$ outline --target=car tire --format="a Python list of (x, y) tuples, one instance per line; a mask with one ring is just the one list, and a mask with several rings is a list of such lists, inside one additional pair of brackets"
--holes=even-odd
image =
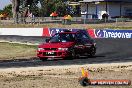
[(91, 47), (90, 50), (89, 56), (91, 57), (95, 56), (96, 50), (96, 48), (95, 47)]
[(69, 54), (71, 55), (69, 56), (64, 58), (64, 59), (71, 60), (76, 58), (75, 50), (73, 49), (71, 49)]
[(42, 61), (45, 61), (49, 58), (38, 58)]
[(71, 57), (74, 58), (75, 58), (75, 50), (73, 49), (71, 53)]
[(72, 59), (76, 59), (78, 57), (74, 49), (71, 51), (71, 57)]

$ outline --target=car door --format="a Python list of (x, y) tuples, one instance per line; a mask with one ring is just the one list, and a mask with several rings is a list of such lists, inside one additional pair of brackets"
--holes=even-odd
[(75, 52), (79, 54), (83, 54), (84, 52), (84, 40), (82, 38), (82, 34), (81, 33), (77, 33), (75, 38), (76, 40), (75, 48)]
[(81, 33), (82, 35), (82, 40), (84, 41), (82, 41), (84, 45), (84, 47), (85, 47), (83, 51), (86, 53), (89, 52), (90, 48), (92, 45), (92, 41), (90, 37), (85, 33)]

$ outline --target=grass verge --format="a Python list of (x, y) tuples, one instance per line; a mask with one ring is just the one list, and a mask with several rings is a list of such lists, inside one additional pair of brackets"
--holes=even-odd
[(100, 23), (96, 24), (98, 23), (94, 24), (95, 23), (91, 24), (78, 24), (64, 25), (60, 23), (50, 23), (36, 24), (6, 24), (0, 25), (0, 28), (42, 28), (46, 27), (51, 28), (68, 28), (83, 29), (91, 28), (98, 29), (103, 29), (107, 28), (118, 29), (132, 29), (132, 24), (131, 26), (132, 22), (116, 22), (118, 23), (115, 22), (113, 23)]
[(37, 46), (36, 45), (32, 45), (20, 44), (14, 43), (0, 42), (0, 60), (11, 60), (16, 59), (20, 58), (18, 59), (27, 58), (25, 59), (29, 58), (30, 60), (30, 57), (35, 57), (36, 56), (36, 52)]

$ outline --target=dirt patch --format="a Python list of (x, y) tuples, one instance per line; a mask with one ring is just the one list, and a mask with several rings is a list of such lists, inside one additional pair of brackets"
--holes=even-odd
[[(90, 76), (88, 77), (91, 79), (128, 79), (132, 81), (132, 63), (123, 63), (117, 64), (119, 63), (115, 63), (111, 64), (100, 64), (84, 65), (80, 65), (62, 66), (52, 66), (38, 67), (22, 68), (16, 68), (0, 69), (0, 86), (3, 88), (40, 88), (84, 88), (78, 83), (78, 79), (81, 75), (81, 71), (80, 68), (83, 67), (88, 70)], [(95, 86), (98, 88), (130, 88), (132, 87), (131, 85), (129, 86)], [(95, 87), (91, 86), (87, 88), (93, 88)]]

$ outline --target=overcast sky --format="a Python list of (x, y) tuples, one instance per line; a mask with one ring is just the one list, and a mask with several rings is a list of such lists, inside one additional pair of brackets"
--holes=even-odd
[(7, 5), (11, 3), (11, 0), (0, 0), (0, 9), (2, 9)]

